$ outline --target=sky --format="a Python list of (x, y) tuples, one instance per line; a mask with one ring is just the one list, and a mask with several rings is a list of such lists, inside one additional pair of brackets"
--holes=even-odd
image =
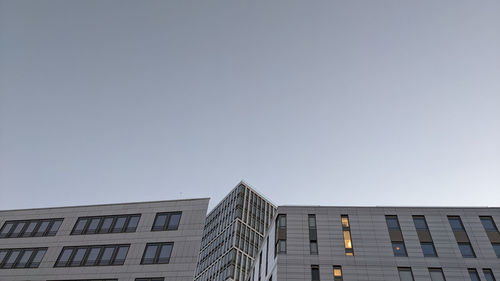
[(48, 1), (0, 0), (0, 210), (10, 209), (211, 197), (211, 208), (242, 180), (279, 205), (430, 206), (500, 206), (500, 1), (431, 0), (413, 1), (406, 0), (302, 1), (291, 0), (165, 1)]

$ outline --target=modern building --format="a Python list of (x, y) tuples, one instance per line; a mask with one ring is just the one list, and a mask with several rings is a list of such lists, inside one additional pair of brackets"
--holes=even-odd
[(70, 207), (0, 211), (0, 281), (28, 280), (32, 281), (83, 280), (102, 281), (161, 281), (166, 280), (193, 281), (209, 199), (197, 199)]
[(255, 256), (269, 225), (273, 220), (275, 213), (275, 206), (269, 201), (245, 183), (241, 182), (209, 213), (206, 219), (195, 277), (195, 281), (222, 280), (233, 280), (238, 281), (246, 279)]
[(493, 281), (500, 276), (500, 234), (497, 226), (500, 222), (500, 208), (381, 207), (331, 207), (309, 206), (280, 206), (277, 210), (277, 214), (265, 236), (257, 254), (248, 281), (320, 281), (446, 281)]

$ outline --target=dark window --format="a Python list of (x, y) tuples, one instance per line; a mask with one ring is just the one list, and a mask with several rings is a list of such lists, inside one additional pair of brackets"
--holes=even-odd
[(27, 264), (34, 252), (34, 250), (30, 249), (26, 249), (28, 250), (24, 250), (22, 254), (21, 254), (19, 259), (15, 267), (18, 268), (25, 268)]
[(95, 265), (98, 257), (100, 253), (102, 248), (98, 247), (94, 247), (92, 248), (91, 248), (86, 260), (84, 264), (86, 266), (91, 266)]
[(409, 267), (398, 267), (398, 271), (400, 280), (403, 281), (414, 281), (414, 279), (411, 268)]
[(275, 230), (276, 230), (275, 236), (276, 240), (275, 245), (275, 258), (277, 254), (286, 254), (287, 249), (286, 240), (286, 236), (282, 234), (286, 234), (286, 214), (278, 214), (277, 218), (276, 219), (276, 226)]
[(3, 226), (0, 231), (0, 238), (4, 238), (9, 236), (8, 235), (11, 231), (13, 229), (14, 223), (12, 222), (5, 222)]
[(500, 243), (492, 243), (492, 245), (496, 254), (499, 259), (500, 257)]
[(309, 214), (308, 217), (309, 236), (310, 242), (310, 254), (315, 255), (319, 254), (318, 253), (317, 231), (316, 222), (316, 216), (313, 214)]
[(413, 220), (416, 228), (418, 230), (427, 230), (428, 228), (426, 221), (424, 216), (413, 216)]
[(463, 243), (458, 243), (458, 245), (462, 254), (463, 257), (466, 258), (475, 258), (476, 256), (470, 243), (469, 243), (461, 242)]
[(117, 233), (124, 232), (123, 230), (127, 219), (127, 217), (123, 216), (119, 216), (121, 217), (116, 218), (116, 220), (112, 230), (113, 233)]
[(47, 248), (19, 248), (17, 249), (0, 249), (0, 268), (37, 268), (39, 265), (45, 253)]
[(162, 277), (157, 277), (153, 278), (136, 278), (135, 281), (164, 281), (164, 278)]
[(115, 247), (111, 246), (109, 247), (104, 247), (103, 250), (102, 254), (100, 258), (99, 265), (107, 265), (111, 264), (111, 260), (114, 252), (115, 251)]
[(96, 233), (102, 218), (98, 217), (97, 218), (93, 218), (91, 219), (88, 227), (86, 231), (86, 234), (92, 234)]
[(487, 232), (498, 232), (498, 230), (495, 223), (494, 222), (492, 217), (488, 216), (483, 216), (481, 217), (480, 218), (481, 222), (483, 226)]
[(429, 268), (429, 273), (432, 281), (444, 281), (446, 280), (443, 272), (441, 268)]
[(89, 219), (85, 218), (79, 218), (72, 232), (72, 234), (82, 234)]
[(448, 217), (450, 225), (454, 232), (455, 231), (465, 231), (461, 220), (460, 217), (454, 216), (450, 216)]
[(341, 266), (333, 266), (333, 269), (334, 281), (343, 281), (343, 274)]
[(98, 266), (111, 265), (121, 265), (124, 263), (130, 244), (126, 244), (124, 245), (114, 245), (94, 246), (64, 247), (60, 254), (58, 259), (56, 262), (55, 267), (82, 266), (93, 266), (100, 265)]
[(405, 257), (407, 256), (407, 252), (406, 251), (404, 242), (392, 242), (392, 246), (393, 250), (395, 256), (400, 257)]
[(146, 246), (141, 263), (142, 264), (164, 264), (169, 263), (173, 246), (173, 242), (166, 242), (164, 243), (148, 243)]
[(46, 233), (49, 226), (51, 222), (52, 221), (46, 220), (42, 220), (35, 234), (36, 238), (37, 237), (45, 236), (45, 232)]
[(39, 221), (31, 221), (28, 225), (28, 226), (24, 232), (22, 236), (24, 237), (28, 237), (33, 236), (34, 232), (34, 231), (36, 227), (39, 223)]
[[(55, 236), (62, 222), (62, 219), (48, 219), (44, 220), (36, 219), (26, 220), (9, 221), (5, 222), (3, 226), (0, 231), (0, 238), (6, 238), (29, 237), (33, 237), (35, 236), (39, 237), (44, 236)], [(47, 230), (49, 225), (53, 225), (48, 232)]]
[(111, 227), (115, 218), (113, 217), (105, 217), (103, 221), (99, 231), (99, 233), (109, 233), (111, 229)]
[(319, 281), (320, 279), (319, 266), (317, 265), (312, 265), (311, 267), (311, 271), (312, 281)]
[(101, 217), (82, 217), (78, 218), (77, 222), (74, 227), (70, 235), (90, 234), (94, 234), (131, 232), (135, 232), (141, 215), (135, 214), (133, 215), (113, 215)]
[(177, 230), (181, 219), (182, 212), (168, 212), (166, 213), (157, 213), (153, 226), (152, 231), (176, 230)]
[(86, 253), (88, 248), (78, 248), (74, 251), (74, 255), (69, 266), (80, 266)]
[(421, 246), (423, 253), (424, 257), (437, 257), (437, 254), (433, 243), (431, 242), (423, 242), (422, 241)]
[(318, 253), (318, 245), (316, 241), (311, 241), (310, 244), (310, 254), (315, 255), (319, 254)]
[(487, 281), (496, 281), (492, 271), (491, 269), (483, 269), (483, 272)]
[(471, 281), (481, 281), (480, 278), (476, 269), (468, 269), (468, 271)]
[(114, 265), (119, 265), (124, 264), (129, 248), (128, 246), (120, 246), (117, 251), (113, 262)]
[(387, 226), (389, 230), (400, 230), (400, 227), (397, 216), (386, 216), (386, 220)]
[(140, 221), (140, 216), (136, 215), (137, 216), (131, 216), (129, 219), (129, 221), (126, 228), (126, 232), (135, 232), (138, 225), (139, 219)]

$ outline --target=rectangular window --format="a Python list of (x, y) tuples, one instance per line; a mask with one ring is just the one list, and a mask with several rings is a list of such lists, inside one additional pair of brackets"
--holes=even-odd
[(317, 265), (311, 265), (311, 271), (312, 281), (319, 281), (320, 279), (319, 266)]
[(459, 248), (463, 257), (466, 258), (476, 258), (476, 256), (472, 247), (470, 243), (462, 242), (460, 243), (458, 243)]
[(154, 222), (152, 229), (152, 231), (177, 230), (181, 219), (182, 212), (165, 212), (161, 213), (157, 213)]
[(444, 281), (446, 280), (443, 272), (441, 268), (429, 268), (429, 273), (432, 281)]
[(485, 269), (487, 268), (483, 269), (483, 272), (487, 281), (496, 281), (496, 280), (491, 269)]
[(404, 242), (392, 242), (392, 246), (394, 254), (394, 256), (399, 257), (407, 257), (407, 253)]
[(480, 219), (483, 226), (485, 230), (486, 231), (496, 255), (496, 256), (500, 258), (500, 243), (498, 243), (498, 237), (500, 237), (500, 234), (496, 225), (492, 217), (490, 216), (481, 216)]
[(63, 220), (61, 217), (56, 219), (40, 219), (22, 220), (6, 221), (0, 230), (0, 238), (7, 238), (30, 237), (55, 236)]
[(47, 249), (48, 248), (17, 248), (15, 249), (0, 249), (0, 268), (6, 269), (11, 268), (37, 268), (39, 265)]
[(472, 268), (469, 268), (468, 271), (471, 281), (481, 281), (479, 276), (477, 270)]
[(453, 231), (465, 231), (465, 229), (460, 218), (461, 217), (455, 216), (449, 216), (448, 219), (451, 227)]
[(275, 235), (276, 239), (275, 248), (275, 256), (278, 254), (286, 254), (287, 249), (286, 238), (287, 230), (286, 232), (287, 226), (286, 215), (284, 214), (279, 214), (276, 219), (276, 231)]
[(116, 233), (131, 232), (135, 232), (141, 215), (139, 214), (133, 214), (129, 215), (113, 215), (103, 216), (83, 217), (79, 217), (70, 235), (84, 235), (93, 234)]
[(343, 281), (343, 276), (342, 267), (337, 265), (338, 266), (333, 266), (333, 269), (334, 281)]
[(490, 216), (481, 216), (480, 219), (482, 224), (484, 228), (487, 232), (498, 232), (497, 226), (496, 225), (492, 217)]
[(406, 257), (407, 253), (400, 226), (397, 215), (386, 215), (385, 217), (392, 245), (394, 256), (399, 257)]
[(169, 263), (170, 258), (173, 247), (174, 242), (166, 242), (162, 243), (148, 243), (146, 246), (141, 262), (141, 264), (164, 264)]
[(414, 281), (414, 279), (412, 271), (410, 267), (398, 267), (398, 271), (400, 280), (403, 281)]
[(157, 277), (153, 278), (136, 278), (135, 281), (164, 281), (164, 278), (162, 277)]
[(421, 245), (422, 250), (424, 257), (437, 257), (437, 253), (435, 249), (434, 244), (431, 242), (422, 242)]
[(451, 227), (453, 231), (459, 248), (461, 253), (464, 258), (476, 258), (476, 256), (473, 249), (468, 236), (465, 229), (460, 217), (458, 216), (448, 216), (448, 219)]
[(130, 244), (117, 244), (113, 245), (81, 246), (71, 246), (63, 248), (54, 266), (55, 267), (68, 267), (91, 266), (121, 265), (123, 265), (129, 249)]
[(317, 255), (318, 253), (317, 231), (316, 222), (316, 216), (313, 214), (309, 214), (311, 215), (308, 215), (309, 237), (310, 243), (310, 254), (313, 255)]
[(500, 258), (500, 243), (492, 243), (493, 248), (498, 258)]
[(428, 226), (427, 224), (424, 216), (413, 216), (413, 220), (416, 228), (418, 230), (428, 230)]
[(350, 224), (349, 220), (348, 215), (341, 215), (341, 221), (343, 234), (345, 250), (345, 254), (348, 256), (352, 256), (354, 255), (352, 238), (351, 237), (351, 233)]
[(392, 215), (388, 215), (387, 217), (386, 215), (386, 223), (389, 230), (400, 230), (400, 227), (399, 222), (397, 216)]

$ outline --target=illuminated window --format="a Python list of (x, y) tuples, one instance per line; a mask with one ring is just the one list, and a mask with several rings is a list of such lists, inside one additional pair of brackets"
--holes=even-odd
[(349, 219), (347, 215), (342, 215), (341, 218), (343, 233), (345, 249), (345, 252), (347, 256), (352, 256), (354, 255), (352, 239), (351, 237), (350, 224)]
[(407, 254), (404, 242), (392, 242), (393, 251), (395, 256), (400, 257), (406, 257), (407, 255)]
[(342, 269), (341, 266), (333, 266), (334, 280), (335, 281), (342, 281), (343, 279)]

